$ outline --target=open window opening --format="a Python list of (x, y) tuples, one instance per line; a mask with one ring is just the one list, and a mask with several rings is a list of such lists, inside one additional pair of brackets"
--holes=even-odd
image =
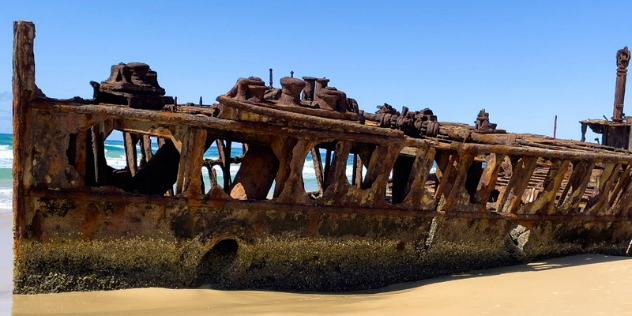
[(323, 184), (322, 181), (324, 177), (322, 159), (326, 154), (326, 150), (325, 150), (316, 146), (307, 155), (302, 174), (304, 188), (310, 198), (315, 199), (322, 197), (322, 188)]
[(312, 199), (318, 199), (322, 197), (326, 186), (327, 176), (329, 172), (335, 152), (335, 143), (322, 143), (314, 146), (307, 155), (304, 166), (302, 175), (304, 188), (308, 195)]
[(115, 130), (111, 120), (94, 125), (89, 129), (70, 136), (70, 143), (68, 153), (69, 163), (75, 166), (85, 178), (86, 185), (95, 187), (110, 186), (134, 193), (156, 195), (170, 194), (177, 177), (180, 155), (178, 150), (171, 140), (159, 138), (138, 132), (131, 132)]

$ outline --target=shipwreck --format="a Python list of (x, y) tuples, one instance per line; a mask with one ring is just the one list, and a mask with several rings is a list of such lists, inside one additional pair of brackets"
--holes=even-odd
[[(386, 103), (375, 114), (361, 111), (356, 101), (321, 78), (282, 78), (280, 90), (258, 78), (243, 78), (214, 104), (180, 104), (158, 84), (157, 73), (144, 63), (115, 64), (107, 81), (92, 83), (94, 99), (51, 99), (35, 86), (34, 25), (28, 21), (14, 23), (13, 95), (14, 158), (14, 293), (40, 293), (153, 286), (177, 288), (210, 284), (218, 288), (255, 288), (329, 291), (363, 289), (482, 268), (520, 263), (531, 259), (591, 252), (626, 256), (632, 236), (632, 156), (630, 150), (630, 122), (622, 113), (628, 50), (618, 52), (618, 73), (614, 121), (582, 121), (605, 136), (602, 145), (506, 132), (496, 127), (483, 109), (473, 125), (440, 122), (430, 109), (398, 111)], [(114, 130), (123, 133), (127, 166), (121, 170), (109, 166), (105, 156), (104, 141)], [(306, 192), (302, 175), (306, 158), (312, 159), (319, 190)], [(219, 159), (204, 159), (204, 153), (215, 149)], [(234, 146), (243, 146), (243, 155), (232, 155)]]

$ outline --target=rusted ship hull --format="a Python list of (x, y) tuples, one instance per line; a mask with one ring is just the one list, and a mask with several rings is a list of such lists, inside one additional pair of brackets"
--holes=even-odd
[[(632, 236), (632, 175), (632, 155), (624, 150), (528, 135), (507, 134), (496, 130), (481, 113), (476, 129), (457, 124), (437, 123), (429, 111), (411, 116), (385, 108), (375, 115), (363, 114), (350, 98), (320, 81), (283, 78), (283, 91), (264, 86), (255, 78), (243, 79), (214, 106), (181, 105), (165, 96), (154, 77), (138, 75), (152, 72), (142, 64), (113, 66), (111, 80), (95, 86), (94, 100), (60, 100), (47, 98), (36, 88), (33, 50), (34, 26), (24, 21), (15, 25), (14, 80), (14, 130), (15, 294), (157, 286), (179, 288), (208, 283), (221, 288), (263, 288), (330, 291), (372, 288), (384, 285), (476, 269), (517, 263), (536, 258), (591, 252), (626, 255)], [(103, 142), (114, 129), (123, 132), (129, 158), (126, 170), (111, 170), (104, 161)], [(306, 193), (302, 177), (306, 156), (312, 155), (320, 191)], [(236, 175), (217, 184), (216, 164), (229, 176), (231, 164), (241, 164)], [(230, 147), (234, 142), (248, 145), (243, 157), (230, 157)], [(207, 161), (202, 155), (216, 142), (220, 161)], [(345, 175), (350, 158), (356, 162), (351, 180)], [(211, 188), (203, 188), (203, 167), (207, 167)], [(151, 149), (152, 138), (162, 145), (156, 152)], [(141, 165), (137, 165), (136, 148), (140, 142)]]

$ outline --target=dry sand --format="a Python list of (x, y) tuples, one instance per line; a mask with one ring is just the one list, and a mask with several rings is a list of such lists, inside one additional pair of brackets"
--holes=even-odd
[(393, 286), (370, 293), (336, 294), (299, 294), (261, 291), (219, 291), (203, 289), (175, 290), (152, 288), (102, 292), (72, 293), (41, 295), (13, 295), (13, 315), (568, 315), (632, 315), (632, 258), (597, 255), (581, 255), (518, 266), (479, 271), (473, 273)]

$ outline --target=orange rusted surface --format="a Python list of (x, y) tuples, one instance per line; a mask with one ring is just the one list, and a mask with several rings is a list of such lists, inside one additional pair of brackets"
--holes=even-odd
[[(208, 283), (219, 288), (264, 288), (310, 290), (342, 290), (366, 288), (467, 270), (520, 262), (535, 258), (586, 252), (626, 253), (632, 236), (630, 208), (632, 204), (632, 155), (625, 149), (533, 135), (513, 134), (497, 128), (483, 109), (473, 125), (440, 122), (430, 109), (415, 112), (405, 108), (400, 113), (387, 103), (374, 114), (361, 111), (356, 101), (329, 85), (329, 79), (307, 78), (282, 78), (279, 90), (257, 78), (243, 78), (213, 105), (180, 104), (158, 85), (157, 73), (141, 63), (113, 65), (109, 80), (92, 84), (95, 98), (62, 100), (47, 98), (35, 85), (35, 66), (32, 48), (35, 32), (32, 22), (15, 23), (14, 78), (14, 130), (15, 293), (34, 293), (152, 286), (185, 287)], [(104, 141), (115, 130), (123, 133), (127, 167), (117, 170), (106, 163)], [(302, 179), (306, 158), (312, 159), (319, 190), (307, 193)], [(233, 146), (244, 146), (242, 156), (231, 155)], [(218, 159), (203, 159), (208, 150), (216, 150)], [(350, 178), (347, 173), (349, 161), (354, 161)]]

